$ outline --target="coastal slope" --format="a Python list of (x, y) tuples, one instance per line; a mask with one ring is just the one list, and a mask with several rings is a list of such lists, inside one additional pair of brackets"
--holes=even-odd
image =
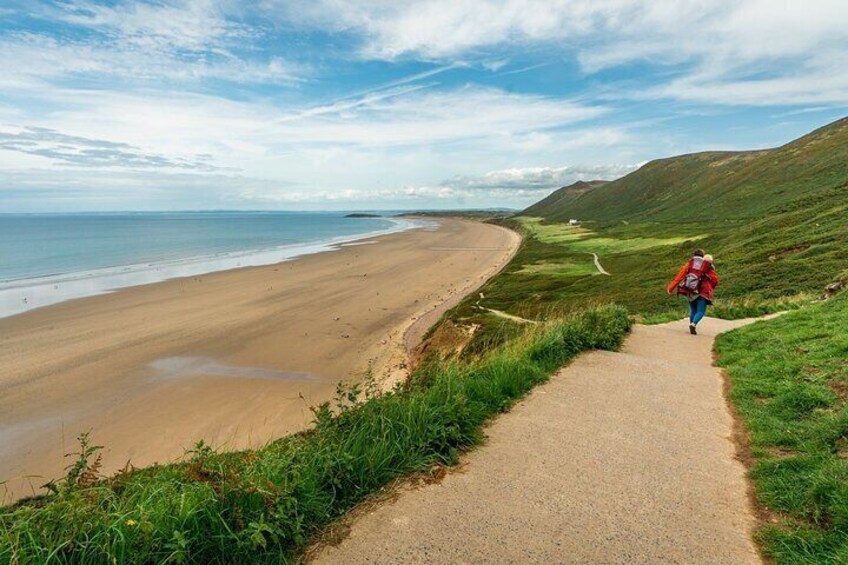
[(744, 465), (736, 458), (732, 437), (733, 423), (723, 398), (721, 371), (711, 365), (714, 335), (752, 322), (708, 319), (701, 336), (694, 340), (681, 322), (655, 326), (636, 326), (620, 352), (596, 351), (582, 355), (487, 428), (487, 444), (465, 456), (460, 468), (439, 483), (407, 488), (384, 504), (366, 508), (338, 530), (350, 534), (338, 545), (315, 548), (313, 563), (389, 564), (412, 563), (704, 563), (755, 564), (761, 562), (750, 536), (755, 522), (747, 497)]

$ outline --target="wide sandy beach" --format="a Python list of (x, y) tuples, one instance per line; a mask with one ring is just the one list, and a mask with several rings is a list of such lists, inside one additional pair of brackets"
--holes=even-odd
[(516, 251), (520, 237), (504, 228), (458, 219), (439, 219), (439, 229), (413, 231), (379, 237), (333, 251), (265, 267), (246, 268), (142, 286), (47, 307), (0, 320), (0, 484), (0, 496), (5, 502), (36, 493), (48, 479), (62, 475), (78, 434), (89, 429), (95, 444), (103, 445), (103, 473), (111, 473), (130, 462), (136, 466), (175, 460), (201, 438), (218, 448), (234, 449), (260, 445), (278, 436), (304, 429), (311, 421), (310, 407), (332, 398), (337, 381), (362, 379), (371, 366), (376, 376), (391, 384), (403, 374), (407, 342), (415, 342), (443, 312), (495, 274)]

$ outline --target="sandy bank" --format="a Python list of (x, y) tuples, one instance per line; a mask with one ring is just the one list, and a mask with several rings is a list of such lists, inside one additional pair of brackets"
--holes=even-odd
[(31, 493), (48, 478), (60, 475), (66, 463), (61, 455), (73, 450), (75, 435), (91, 428), (94, 441), (104, 446), (104, 471), (111, 472), (131, 461), (136, 466), (173, 460), (199, 439), (228, 448), (256, 446), (278, 436), (303, 429), (312, 418), (308, 408), (332, 397), (337, 381), (362, 378), (370, 365), (381, 378), (397, 379), (396, 367), (405, 360), (404, 335), (413, 342), (440, 314), (499, 270), (516, 250), (519, 237), (508, 229), (450, 218), (436, 231), (419, 230), (375, 238), (370, 242), (275, 265), (234, 270), (127, 289), (111, 294), (76, 300), (0, 320), (0, 472), (0, 482), (6, 480), (6, 501)]

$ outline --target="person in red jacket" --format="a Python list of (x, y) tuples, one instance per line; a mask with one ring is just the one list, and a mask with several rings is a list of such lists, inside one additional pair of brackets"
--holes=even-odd
[(697, 249), (690, 260), (682, 267), (677, 275), (666, 288), (669, 295), (676, 290), (679, 295), (688, 297), (690, 310), (689, 323), (690, 334), (697, 335), (697, 325), (706, 314), (707, 306), (712, 304), (714, 290), (719, 284), (719, 279), (713, 263), (713, 257), (705, 254), (703, 249)]

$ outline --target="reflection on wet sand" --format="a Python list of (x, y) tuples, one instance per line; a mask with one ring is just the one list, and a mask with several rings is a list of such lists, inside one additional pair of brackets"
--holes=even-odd
[(148, 365), (159, 373), (153, 378), (160, 380), (191, 376), (222, 376), (240, 378), (252, 378), (297, 381), (316, 381), (325, 380), (308, 373), (284, 371), (260, 367), (254, 367), (223, 364), (209, 357), (195, 357), (182, 356), (158, 359)]

